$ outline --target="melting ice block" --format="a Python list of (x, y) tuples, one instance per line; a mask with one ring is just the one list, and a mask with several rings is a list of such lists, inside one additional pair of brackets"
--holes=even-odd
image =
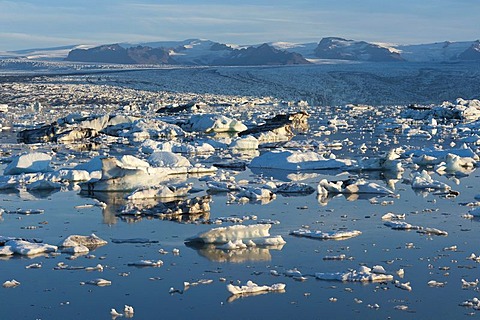
[(340, 181), (330, 182), (323, 178), (319, 183), (317, 187), (317, 192), (322, 195), (327, 195), (328, 193), (357, 194), (373, 194), (386, 195), (393, 194), (393, 191), (376, 183), (367, 181), (363, 179), (351, 179)]
[(188, 131), (209, 132), (239, 132), (247, 130), (247, 127), (241, 122), (227, 117), (222, 115), (210, 114), (198, 114), (193, 116), (183, 125), (183, 129)]
[(361, 266), (358, 270), (354, 270), (345, 272), (323, 273), (315, 273), (316, 278), (322, 280), (350, 281), (355, 282), (370, 282), (385, 281), (389, 281), (393, 280), (393, 276), (385, 273), (376, 273), (372, 271), (372, 269), (365, 266)]
[(333, 155), (329, 158), (326, 158), (320, 154), (312, 151), (275, 150), (275, 151), (266, 152), (260, 156), (253, 159), (249, 166), (256, 168), (265, 168), (289, 170), (311, 170), (334, 169), (339, 169), (349, 167), (355, 165), (355, 161), (347, 159), (336, 159)]
[(278, 245), (286, 243), (281, 236), (270, 237), (269, 230), (272, 226), (269, 224), (257, 224), (255, 225), (237, 225), (226, 227), (215, 228), (186, 239), (185, 242), (198, 242), (206, 244), (226, 244), (230, 242), (235, 243), (242, 240), (244, 243), (252, 245)]
[(362, 232), (357, 230), (349, 231), (341, 231), (323, 232), (319, 230), (311, 230), (302, 228), (302, 229), (292, 231), (290, 234), (295, 236), (326, 240), (328, 239), (341, 240), (349, 238), (355, 237), (362, 234)]
[(23, 173), (28, 173), (45, 172), (52, 171), (50, 164), (52, 157), (46, 153), (36, 152), (21, 155), (14, 157), (4, 170), (4, 175), (15, 175)]
[(12, 252), (22, 255), (33, 255), (41, 253), (49, 252), (53, 252), (57, 250), (57, 246), (47, 244), (35, 243), (30, 242), (22, 240), (10, 240), (5, 243), (5, 247), (9, 247)]
[(244, 286), (237, 286), (230, 284), (227, 285), (227, 289), (230, 293), (234, 295), (241, 294), (248, 294), (266, 291), (268, 292), (271, 291), (281, 291), (285, 290), (286, 285), (282, 283), (277, 283), (270, 286), (265, 285), (261, 286), (258, 285), (252, 281), (248, 281), (246, 285)]
[(89, 235), (91, 236), (72, 235), (68, 236), (65, 240), (61, 242), (59, 246), (64, 247), (71, 247), (84, 246), (88, 248), (94, 248), (107, 244), (107, 241), (104, 240), (100, 238), (94, 234)]

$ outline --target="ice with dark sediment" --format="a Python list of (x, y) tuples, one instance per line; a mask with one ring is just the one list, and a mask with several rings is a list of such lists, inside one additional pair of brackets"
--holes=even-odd
[(374, 182), (369, 182), (364, 179), (350, 179), (330, 182), (326, 179), (322, 179), (319, 183), (317, 187), (317, 192), (319, 195), (338, 194), (361, 194), (384, 195), (391, 195), (395, 193), (393, 191)]

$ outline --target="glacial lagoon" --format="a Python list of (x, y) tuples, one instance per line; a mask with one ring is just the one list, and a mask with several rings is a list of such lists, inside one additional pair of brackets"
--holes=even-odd
[[(1, 319), (110, 319), (112, 307), (125, 318), (144, 319), (237, 319), (294, 318), (417, 319), (421, 318), (456, 319), (476, 314), (478, 291), (479, 219), (474, 216), (479, 199), (477, 170), (480, 103), (474, 100), (450, 100), (450, 105), (410, 100), (421, 105), (352, 105), (324, 106), (302, 101), (259, 95), (228, 95), (228, 87), (217, 93), (191, 92), (177, 84), (178, 92), (153, 90), (151, 83), (142, 89), (139, 81), (128, 84), (124, 78), (135, 78), (133, 72), (97, 76), (110, 78), (102, 84), (86, 81), (93, 76), (66, 76), (6, 84), (1, 95), (8, 98), (9, 115), (4, 117), (2, 137), (2, 172), (21, 154), (44, 153), (52, 157), (47, 171), (2, 176), (0, 236), (59, 246), (69, 235), (95, 235), (108, 242), (87, 252), (73, 254), (61, 249), (36, 255), (14, 254), (1, 256), (3, 304), (0, 313)], [(155, 198), (131, 201), (125, 198), (134, 190), (99, 190), (81, 186), (96, 182), (99, 178), (89, 171), (91, 182), (54, 179), (52, 173), (72, 169), (97, 157), (119, 159), (124, 155), (131, 155), (146, 163), (146, 172), (161, 172), (147, 160), (160, 149), (189, 160), (191, 169), (164, 167), (171, 174), (147, 181), (150, 185), (188, 185), (188, 193), (176, 199)], [(185, 125), (193, 114), (221, 114), (244, 123), (249, 128), (258, 126), (279, 114), (293, 114), (307, 112), (306, 126), (295, 127), (286, 139), (280, 134), (266, 135), (256, 148), (233, 150), (231, 146), (239, 133), (192, 130)], [(63, 130), (58, 119), (70, 119), (72, 126), (85, 127), (85, 122), (107, 114), (146, 120), (143, 126), (119, 121), (115, 125), (124, 125), (113, 134), (102, 128), (96, 136), (59, 142), (16, 143), (16, 133), (55, 123), (56, 132)], [(269, 235), (282, 237), (284, 245), (247, 245), (251, 237), (242, 239), (229, 249), (222, 243), (190, 243), (185, 240), (212, 229), (240, 225), (249, 225), (270, 224)], [(183, 214), (164, 214), (165, 203), (180, 202), (198, 197), (208, 199), (208, 210)], [(292, 232), (299, 229), (329, 233), (360, 231), (355, 237), (338, 239), (317, 239), (295, 236)], [(249, 280), (260, 286), (285, 285), (283, 290), (266, 290), (254, 293), (230, 294), (227, 285), (244, 286)], [(352, 281), (346, 274), (367, 267), (393, 278), (378, 277), (376, 281)], [(347, 185), (359, 186), (360, 179), (390, 190), (391, 194), (347, 192)], [(279, 149), (294, 152), (290, 160), (299, 170), (281, 170), (286, 161), (274, 156)], [(395, 230), (383, 217), (389, 213), (416, 228)], [(158, 125), (159, 121), (178, 127), (185, 135), (168, 136)], [(159, 109), (189, 104), (188, 110), (175, 114), (156, 113)], [(59, 182), (59, 187), (33, 189), (30, 185), (37, 181)], [(250, 162), (272, 152), (273, 161), (251, 168)], [(344, 166), (325, 167), (322, 160), (348, 160)], [(228, 191), (212, 190), (212, 180), (231, 187)], [(321, 194), (318, 183), (325, 179), (329, 184), (328, 194)], [(281, 192), (275, 189), (285, 183), (291, 183), (293, 192)], [(144, 176), (134, 174), (129, 182), (141, 186)], [(337, 181), (344, 183), (339, 192), (331, 191)], [(96, 278), (110, 281), (109, 285), (95, 285)], [(131, 170), (132, 161), (119, 166), (124, 170)], [(133, 306), (134, 313), (125, 313), (124, 305)], [(396, 157), (384, 158), (391, 150), (397, 150)], [(14, 279), (20, 284), (9, 287), (5, 283)], [(457, 153), (449, 165), (445, 156)], [(206, 152), (202, 143), (209, 144), (214, 149)], [(340, 272), (346, 281), (334, 280)], [(153, 71), (137, 73), (138, 79)], [(314, 159), (304, 156), (311, 153), (319, 155)], [(382, 167), (386, 160), (396, 164)], [(324, 280), (319, 274), (327, 275), (331, 280)], [(433, 180), (422, 179), (422, 172)], [(197, 104), (200, 112), (190, 108)], [(189, 69), (176, 72), (188, 74)]]

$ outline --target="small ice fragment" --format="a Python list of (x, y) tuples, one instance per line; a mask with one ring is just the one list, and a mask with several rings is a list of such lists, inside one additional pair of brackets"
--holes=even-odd
[(128, 305), (126, 305), (125, 304), (124, 309), (125, 314), (132, 315), (133, 315), (134, 311), (133, 307)]
[(246, 294), (267, 291), (267, 292), (274, 291), (282, 291), (284, 290), (286, 285), (282, 283), (280, 283), (274, 284), (270, 286), (265, 285), (261, 286), (258, 285), (252, 281), (249, 280), (245, 286), (235, 286), (231, 284), (227, 284), (227, 290), (234, 295), (239, 294)]
[(13, 288), (21, 284), (19, 283), (21, 282), (19, 282), (14, 279), (13, 279), (9, 281), (5, 281), (2, 286), (5, 288)]
[(128, 263), (128, 266), (147, 267), (159, 267), (163, 265), (163, 261), (161, 260), (153, 261), (155, 260), (139, 260), (139, 261)]
[(401, 310), (403, 311), (408, 310), (408, 306), (404, 305), (397, 305), (393, 308), (397, 310)]
[(102, 278), (98, 278), (93, 280), (85, 282), (87, 284), (95, 285), (100, 286), (107, 286), (111, 285), (111, 281)]
[(42, 267), (42, 263), (34, 263), (29, 265), (28, 265), (24, 268), (28, 269), (32, 269), (31, 268), (37, 269)]
[(470, 282), (463, 279), (461, 279), (462, 285), (463, 288), (472, 287), (474, 287), (478, 285), (479, 281), (477, 278), (475, 281), (470, 281)]
[(274, 276), (279, 276), (280, 275), (277, 270), (270, 270), (270, 274)]
[(180, 254), (180, 250), (178, 248), (174, 248), (172, 251), (173, 254), (175, 255), (179, 255)]
[(110, 312), (111, 316), (114, 317), (120, 317), (124, 315), (116, 311), (116, 309), (112, 308)]
[(410, 287), (410, 282), (402, 283), (397, 280), (396, 279), (394, 283), (395, 285), (395, 286), (399, 288), (404, 290), (411, 291), (412, 289), (411, 285)]
[(286, 276), (289, 277), (302, 277), (302, 273), (296, 268), (288, 270), (285, 273)]
[(399, 277), (403, 278), (405, 273), (403, 268), (400, 269), (396, 272)]
[(446, 283), (447, 282), (440, 282), (433, 280), (429, 280), (431, 281), (427, 282), (427, 285), (431, 287), (444, 287)]

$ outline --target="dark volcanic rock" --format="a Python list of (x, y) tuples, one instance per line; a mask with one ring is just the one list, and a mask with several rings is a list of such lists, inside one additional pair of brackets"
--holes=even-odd
[(68, 61), (94, 62), (107, 63), (132, 64), (175, 64), (175, 61), (170, 57), (167, 49), (163, 48), (154, 48), (142, 46), (133, 47), (126, 49), (117, 44), (106, 45), (88, 49), (77, 49), (70, 51), (66, 59)]
[(307, 120), (310, 116), (305, 112), (297, 112), (299, 113), (281, 114), (277, 115), (273, 118), (265, 120), (265, 124), (250, 128), (245, 131), (239, 133), (239, 136), (253, 135), (254, 136), (261, 133), (278, 130), (284, 128), (286, 132), (290, 133), (293, 137), (295, 131), (305, 132), (308, 128)]
[(399, 53), (392, 52), (387, 48), (374, 44), (361, 41), (348, 40), (340, 38), (331, 37), (327, 38), (323, 38), (315, 50), (315, 54), (318, 58), (327, 59), (352, 60), (359, 61), (386, 62), (404, 61), (404, 60)]
[(234, 50), (231, 54), (224, 58), (214, 61), (213, 65), (232, 65), (230, 66), (239, 65), (281, 65), (304, 64), (310, 64), (310, 62), (297, 53), (293, 53), (276, 49), (268, 44), (263, 44), (258, 47), (249, 47), (245, 49)]
[(111, 45), (104, 45), (88, 49), (75, 49), (69, 52), (68, 56), (65, 60), (69, 61), (92, 62), (109, 63), (128, 64), (132, 64), (136, 62), (128, 55), (128, 53), (126, 49), (117, 44), (113, 44)]

